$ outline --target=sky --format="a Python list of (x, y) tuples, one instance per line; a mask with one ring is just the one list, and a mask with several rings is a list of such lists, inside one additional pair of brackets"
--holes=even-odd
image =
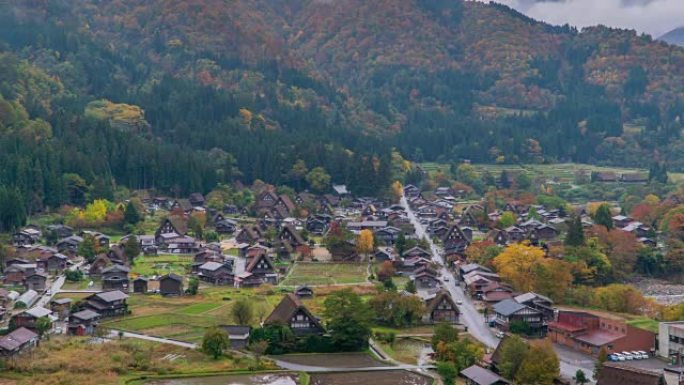
[(510, 6), (533, 18), (555, 24), (563, 24), (567, 23), (579, 27), (601, 24), (613, 27), (632, 29), (650, 34), (657, 38), (673, 29), (684, 26), (684, 0), (546, 0), (496, 0), (496, 1)]

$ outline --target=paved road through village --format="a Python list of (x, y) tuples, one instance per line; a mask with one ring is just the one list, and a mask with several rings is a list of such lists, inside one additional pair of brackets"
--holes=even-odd
[[(440, 272), (443, 285), (449, 292), (455, 302), (461, 301), (463, 305), (459, 306), (461, 322), (467, 327), (470, 334), (479, 341), (488, 347), (494, 349), (498, 345), (499, 341), (487, 324), (482, 314), (478, 312), (473, 303), (464, 293), (460, 286), (456, 284), (455, 276), (446, 266), (442, 253), (427, 234), (424, 227), (415, 215), (405, 197), (401, 197), (401, 204), (405, 209), (409, 219), (415, 228), (416, 234), (419, 238), (425, 238), (429, 243), (433, 256), (433, 260), (443, 266)], [(570, 380), (580, 368), (590, 378), (593, 371), (594, 361), (589, 357), (563, 348), (555, 347), (560, 361), (561, 376)]]

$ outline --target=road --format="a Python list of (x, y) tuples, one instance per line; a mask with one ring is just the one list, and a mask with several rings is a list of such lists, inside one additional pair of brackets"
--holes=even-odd
[(66, 279), (64, 275), (60, 275), (55, 278), (50, 287), (39, 299), (34, 306), (39, 306), (49, 308), (49, 303), (55, 294), (60, 292), (61, 289), (64, 284)]
[(401, 370), (422, 371), (436, 368), (432, 365), (425, 365), (421, 366), (417, 365), (404, 365), (406, 364), (391, 366), (357, 367), (322, 367), (297, 364), (280, 360), (271, 356), (268, 357), (275, 362), (278, 366), (287, 370), (323, 373), (328, 372), (355, 372), (378, 371), (392, 371)]
[[(460, 286), (456, 284), (456, 279), (453, 273), (448, 269), (443, 257), (442, 251), (434, 243), (414, 213), (405, 197), (402, 197), (400, 203), (404, 208), (410, 221), (414, 226), (416, 234), (419, 238), (424, 238), (428, 241), (433, 256), (433, 260), (442, 266), (440, 273), (443, 287), (447, 289), (455, 302), (462, 301), (462, 305), (459, 306), (460, 313), (459, 317), (461, 322), (468, 328), (468, 332), (476, 339), (488, 347), (494, 349), (498, 345), (499, 341), (487, 324), (482, 314), (478, 312), (470, 298), (466, 296)], [(572, 379), (578, 370), (583, 370), (590, 378), (594, 367), (593, 360), (589, 357), (562, 347), (554, 346), (560, 361), (560, 368), (561, 376), (567, 379)]]
[[(136, 333), (127, 332), (123, 332), (123, 337), (128, 338), (132, 338), (155, 342), (167, 344), (181, 347), (191, 349), (197, 349), (198, 345), (197, 344), (164, 338), (157, 337)], [(119, 330), (111, 329), (110, 331), (109, 338), (115, 339), (119, 338)]]

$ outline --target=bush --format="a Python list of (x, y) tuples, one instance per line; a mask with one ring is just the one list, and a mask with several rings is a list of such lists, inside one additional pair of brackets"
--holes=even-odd
[(67, 270), (65, 273), (66, 280), (72, 282), (78, 282), (82, 280), (83, 280), (84, 276), (82, 271), (78, 270)]

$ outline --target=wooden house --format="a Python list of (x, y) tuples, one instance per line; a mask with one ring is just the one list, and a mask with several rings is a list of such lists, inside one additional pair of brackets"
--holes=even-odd
[(285, 325), (290, 327), (295, 336), (320, 335), (325, 334), (325, 329), (317, 318), (312, 315), (309, 311), (294, 294), (291, 293), (284, 296), (282, 300), (264, 322), (264, 325)]
[(246, 272), (250, 273), (268, 283), (277, 284), (277, 274), (273, 262), (270, 257), (265, 254), (263, 254), (250, 259), (245, 269)]
[(480, 366), (476, 365), (473, 365), (465, 369), (460, 372), (460, 376), (464, 378), (466, 385), (506, 385), (510, 384), (510, 382), (493, 372)]
[(24, 285), (27, 290), (34, 290), (38, 292), (46, 291), (47, 286), (47, 282), (48, 276), (44, 273), (34, 273), (27, 276), (24, 281)]
[(493, 310), (496, 314), (495, 323), (500, 330), (509, 331), (512, 323), (518, 323), (527, 325), (531, 335), (542, 337), (546, 335), (546, 326), (544, 322), (542, 313), (527, 306), (521, 304), (512, 299), (508, 299), (498, 303), (493, 306)]
[(0, 356), (7, 357), (11, 357), (16, 355), (37, 345), (39, 340), (39, 335), (36, 333), (24, 327), (20, 327), (4, 336), (0, 337)]
[(119, 290), (125, 293), (129, 291), (129, 276), (130, 268), (123, 265), (116, 264), (110, 266), (103, 269), (101, 273), (102, 281), (102, 286), (103, 290)]
[(423, 318), (423, 322), (428, 324), (445, 323), (456, 324), (459, 320), (459, 310), (450, 295), (446, 290), (441, 290), (430, 297), (426, 298), (425, 311)]
[(70, 315), (67, 326), (68, 332), (70, 335), (83, 336), (94, 335), (99, 321), (101, 317), (100, 314), (89, 309), (85, 309)]
[(139, 293), (144, 294), (148, 292), (149, 288), (149, 283), (147, 278), (141, 277), (137, 277), (133, 282), (133, 289), (134, 293)]
[(295, 288), (294, 294), (299, 298), (312, 298), (314, 294), (314, 292), (312, 288), (305, 284), (306, 285), (299, 286)]
[(166, 296), (182, 296), (184, 293), (183, 279), (181, 276), (171, 273), (169, 273), (159, 278), (159, 291), (161, 295)]
[(235, 279), (233, 272), (233, 265), (219, 262), (209, 261), (199, 266), (198, 273), (198, 278), (203, 281), (218, 285), (228, 285), (233, 286)]
[(100, 314), (102, 318), (112, 317), (126, 315), (128, 312), (128, 305), (127, 303), (128, 295), (121, 291), (117, 290), (107, 291), (93, 294), (85, 298), (85, 309), (89, 309)]

